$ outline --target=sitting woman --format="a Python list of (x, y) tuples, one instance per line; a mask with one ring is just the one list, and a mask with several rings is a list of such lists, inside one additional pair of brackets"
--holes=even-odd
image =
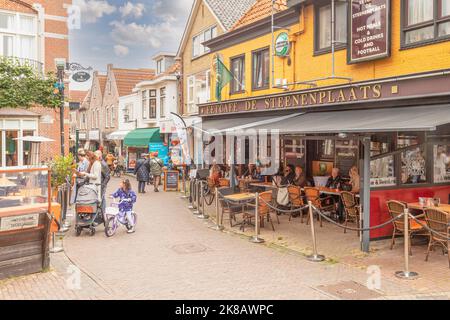
[(300, 166), (296, 166), (295, 169), (295, 174), (292, 185), (303, 188), (306, 187), (310, 186), (310, 184), (305, 175), (302, 167)]
[(210, 174), (209, 178), (213, 181), (216, 186), (219, 185), (219, 181), (222, 177), (222, 171), (221, 167), (217, 164), (215, 160), (214, 160), (213, 164), (210, 169)]

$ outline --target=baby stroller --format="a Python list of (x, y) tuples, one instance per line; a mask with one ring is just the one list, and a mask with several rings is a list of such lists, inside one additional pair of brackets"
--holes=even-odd
[(89, 229), (90, 235), (94, 236), (96, 232), (95, 226), (100, 223), (104, 223), (104, 221), (101, 207), (101, 203), (99, 203), (98, 199), (97, 186), (90, 184), (82, 184), (77, 188), (76, 209), (76, 223), (75, 227), (76, 235), (80, 236), (84, 228), (85, 229)]

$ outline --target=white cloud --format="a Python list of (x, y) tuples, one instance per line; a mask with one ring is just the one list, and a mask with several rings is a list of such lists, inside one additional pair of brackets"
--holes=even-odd
[(79, 6), (80, 8), (82, 21), (86, 23), (95, 23), (99, 19), (104, 16), (113, 14), (118, 9), (113, 5), (112, 5), (106, 0), (74, 0), (73, 3), (74, 6)]
[(145, 5), (141, 3), (138, 3), (134, 4), (131, 2), (127, 2), (126, 4), (119, 8), (119, 10), (123, 18), (128, 17), (137, 18), (141, 18), (143, 15), (145, 10)]
[(188, 13), (189, 13), (192, 6), (192, 0), (155, 0), (154, 4), (149, 10), (155, 19), (154, 21), (148, 24), (139, 24), (135, 22), (129, 23), (117, 20), (110, 23), (112, 27), (111, 36), (115, 43), (126, 46), (138, 46), (161, 50), (176, 50), (183, 33)]
[(125, 46), (121, 45), (115, 45), (114, 47), (114, 51), (117, 56), (122, 58), (127, 56), (129, 53), (129, 48)]

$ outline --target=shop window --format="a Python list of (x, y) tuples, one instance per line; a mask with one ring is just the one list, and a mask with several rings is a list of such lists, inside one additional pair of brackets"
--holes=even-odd
[(425, 43), (450, 37), (450, 0), (403, 0), (404, 9), (403, 34), (403, 45), (413, 45), (419, 43)]
[(426, 157), (425, 148), (421, 147), (419, 147), (406, 151), (401, 154), (401, 180), (402, 184), (413, 184), (424, 183), (427, 181), (426, 172)]
[(242, 55), (242, 56), (234, 58), (231, 59), (231, 71), (234, 77), (233, 78), (231, 84), (231, 93), (240, 93), (244, 91), (245, 91), (245, 55)]
[[(315, 11), (315, 34), (316, 38), (315, 45), (315, 49), (316, 53), (331, 52), (332, 40), (332, 10), (330, 1), (326, 1), (321, 5), (316, 6)], [(348, 7), (347, 2), (335, 2), (335, 45), (336, 49), (342, 49), (346, 47), (347, 39), (347, 11)]]
[(253, 90), (258, 90), (265, 89), (269, 88), (270, 78), (270, 56), (269, 49), (268, 48), (253, 52), (252, 59), (252, 68), (253, 72), (252, 79), (252, 86)]
[(394, 156), (392, 155), (373, 160), (371, 162), (371, 187), (381, 187), (394, 186), (396, 185), (395, 168), (395, 163)]
[(450, 144), (442, 144), (438, 145), (434, 145), (433, 151), (434, 155), (434, 183), (446, 183), (450, 182)]
[(6, 161), (6, 165), (7, 167), (18, 166), (18, 141), (16, 140), (18, 137), (18, 131), (6, 131), (5, 147)]

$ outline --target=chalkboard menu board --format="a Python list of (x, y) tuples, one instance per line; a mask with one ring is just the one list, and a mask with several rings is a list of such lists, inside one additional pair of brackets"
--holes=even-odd
[(348, 176), (350, 170), (353, 166), (357, 166), (358, 152), (359, 150), (357, 142), (353, 141), (336, 141), (335, 158), (335, 166), (341, 170), (341, 176)]
[(179, 172), (177, 171), (166, 171), (164, 177), (164, 191), (178, 191), (179, 189)]

